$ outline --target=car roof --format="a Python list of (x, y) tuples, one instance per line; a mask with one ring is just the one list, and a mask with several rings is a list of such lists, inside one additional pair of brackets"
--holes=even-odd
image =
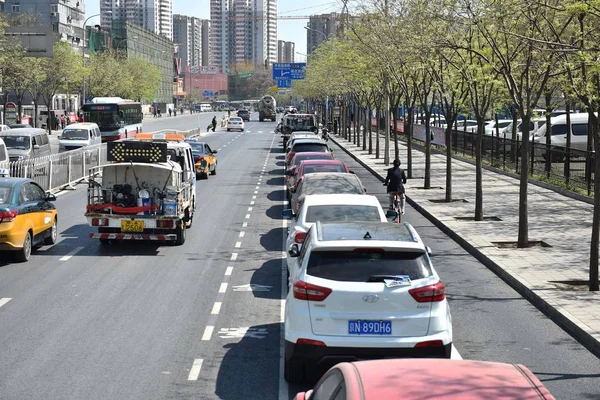
[(555, 399), (533, 373), (523, 365), (481, 361), (436, 359), (387, 359), (352, 363), (359, 375), (365, 399), (391, 399), (401, 397), (408, 400), (422, 399), (425, 392), (430, 399), (445, 400), (524, 399)]
[(335, 205), (339, 204), (348, 205), (367, 205), (380, 206), (380, 203), (376, 196), (371, 195), (353, 194), (315, 194), (306, 196), (303, 205), (309, 206), (314, 205)]
[(88, 122), (80, 122), (82, 123), (77, 123), (71, 124), (65, 127), (65, 129), (78, 128), (89, 128), (93, 126), (97, 126), (97, 124), (96, 123)]
[(369, 246), (378, 247), (377, 245), (389, 245), (389, 242), (401, 242), (414, 244), (419, 242), (419, 239), (410, 225), (406, 223), (359, 222), (347, 223), (322, 223), (318, 222), (316, 226), (318, 239), (320, 241), (337, 241), (360, 242), (361, 245), (368, 244)]
[(28, 178), (8, 177), (2, 177), (4, 178), (0, 178), (0, 187), (11, 187), (11, 188), (21, 183), (28, 182), (32, 180)]
[(2, 137), (3, 136), (25, 136), (39, 134), (44, 134), (48, 133), (45, 130), (37, 128), (12, 128), (1, 132)]
[(293, 146), (303, 143), (318, 143), (326, 145), (326, 143), (321, 140), (322, 139), (316, 138), (315, 139), (309, 138), (299, 138), (294, 142)]

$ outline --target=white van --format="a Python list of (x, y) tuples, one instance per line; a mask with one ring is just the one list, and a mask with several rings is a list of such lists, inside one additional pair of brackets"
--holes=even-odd
[[(588, 113), (570, 113), (571, 127), (571, 148), (578, 150), (585, 151), (587, 150), (588, 134), (588, 121), (589, 117)], [(551, 118), (551, 145), (565, 147), (567, 143), (567, 135), (566, 114)], [(544, 124), (534, 135), (534, 141), (537, 143), (546, 144), (546, 127)]]
[(203, 112), (209, 112), (213, 111), (212, 106), (210, 104), (204, 103), (205, 104), (200, 104), (200, 111)]
[(0, 138), (0, 177), (9, 177), (9, 157), (7, 148), (2, 138)]
[(98, 144), (101, 144), (101, 134), (98, 125), (95, 123), (87, 123), (77, 123), (66, 126), (62, 132), (59, 141), (60, 150), (72, 150), (87, 146)]

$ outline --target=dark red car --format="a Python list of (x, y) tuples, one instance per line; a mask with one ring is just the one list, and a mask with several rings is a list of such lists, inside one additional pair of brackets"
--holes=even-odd
[(296, 188), (297, 184), (301, 181), (304, 174), (322, 172), (342, 172), (349, 173), (351, 172), (343, 161), (330, 159), (332, 160), (307, 160), (301, 161), (299, 165), (295, 169), (294, 174), (290, 178), (288, 182), (288, 189), (291, 193)]
[(311, 160), (334, 160), (333, 153), (327, 152), (302, 152), (294, 155), (292, 159), (289, 167), (286, 173), (286, 185), (289, 193), (290, 186), (289, 185), (291, 181), (293, 181), (298, 167), (302, 161)]
[(390, 359), (337, 364), (325, 373), (312, 390), (296, 394), (295, 400), (419, 400), (424, 399), (449, 400), (554, 400), (554, 398), (534, 374), (524, 365), (489, 362), (440, 359)]

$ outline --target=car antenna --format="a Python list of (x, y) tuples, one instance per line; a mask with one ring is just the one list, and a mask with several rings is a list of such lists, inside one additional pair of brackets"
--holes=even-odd
[(363, 239), (368, 240), (372, 238), (369, 232), (367, 231), (365, 235), (364, 234)]

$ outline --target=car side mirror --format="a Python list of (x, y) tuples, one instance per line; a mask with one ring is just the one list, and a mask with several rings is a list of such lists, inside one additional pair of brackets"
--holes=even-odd
[(286, 209), (282, 211), (282, 214), (283, 218), (288, 219), (292, 219), (294, 216), (293, 210), (291, 209)]
[(390, 219), (394, 219), (398, 217), (398, 213), (394, 210), (387, 210), (386, 213), (386, 218)]
[(352, 174), (356, 174), (354, 171), (350, 170), (348, 172)]
[(46, 201), (52, 202), (50, 201), (55, 201), (57, 200), (56, 195), (52, 194), (53, 193), (48, 193), (46, 196)]
[(364, 192), (367, 193), (367, 189), (365, 188), (364, 187)]
[(288, 253), (291, 256), (289, 257), (295, 258), (299, 256), (300, 252), (300, 250), (297, 244), (293, 244)]
[(426, 250), (428, 255), (431, 256), (432, 256), (432, 251), (430, 247), (428, 246), (426, 246)]
[(217, 154), (219, 152), (217, 150), (213, 150), (212, 152), (213, 154)]

